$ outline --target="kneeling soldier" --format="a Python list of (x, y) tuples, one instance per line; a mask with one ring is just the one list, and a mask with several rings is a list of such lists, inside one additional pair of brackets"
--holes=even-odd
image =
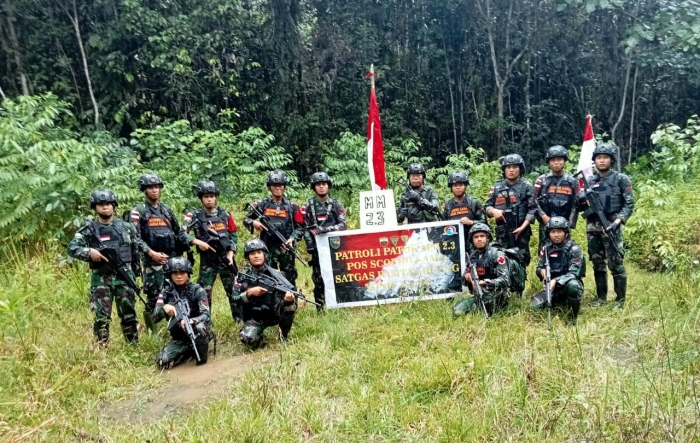
[[(476, 222), (469, 231), (469, 240), (475, 249), (470, 254), (471, 263), (476, 266), (476, 270), (479, 280), (479, 285), (482, 289), (483, 305), (478, 307), (476, 297), (462, 300), (454, 307), (454, 314), (459, 315), (474, 311), (481, 311), (485, 308), (489, 317), (509, 303), (507, 293), (510, 281), (508, 271), (507, 260), (504, 253), (490, 244), (492, 237), (490, 228), (486, 223)], [(472, 292), (475, 293), (474, 283), (469, 268), (464, 275), (465, 282)]]
[[(570, 237), (570, 229), (569, 222), (563, 217), (555, 216), (550, 219), (546, 226), (545, 233), (548, 239), (539, 254), (539, 260), (536, 272), (541, 281), (546, 279), (546, 264), (548, 256), (550, 271), (550, 277), (551, 305), (567, 307), (570, 311), (569, 323), (575, 323), (578, 316), (584, 289), (582, 279), (585, 275), (585, 262), (581, 248)], [(547, 308), (547, 300), (546, 291), (544, 290), (532, 297), (530, 306), (534, 309), (542, 309)]]
[(280, 340), (284, 343), (292, 326), (296, 312), (297, 305), (294, 295), (289, 292), (271, 291), (257, 285), (253, 279), (260, 277), (271, 279), (293, 291), (293, 286), (281, 273), (270, 266), (267, 262), (268, 248), (261, 239), (252, 239), (244, 244), (244, 256), (248, 262), (234, 284), (234, 299), (241, 301), (244, 325), (240, 332), (241, 342), (252, 348), (257, 348), (262, 342), (264, 329), (270, 326), (279, 325)]
[(124, 272), (134, 280), (134, 275), (129, 265), (133, 263), (138, 264), (139, 256), (136, 230), (131, 224), (113, 216), (115, 208), (119, 205), (113, 191), (105, 190), (95, 190), (90, 197), (90, 207), (97, 212), (98, 220), (87, 221), (84, 227), (77, 231), (68, 248), (68, 253), (71, 257), (88, 262), (92, 271), (90, 287), (90, 308), (95, 313), (94, 334), (99, 344), (106, 345), (109, 339), (109, 326), (111, 321), (112, 303), (116, 304), (118, 316), (121, 320), (121, 327), (126, 341), (134, 343), (138, 341), (137, 322), (135, 307), (135, 293), (118, 274), (112, 266), (116, 267), (117, 263), (109, 263), (101, 251), (104, 247), (115, 250), (121, 262), (125, 265), (119, 272)]
[[(206, 364), (208, 357), (208, 345), (213, 336), (207, 293), (201, 286), (190, 282), (192, 267), (191, 263), (185, 257), (175, 257), (167, 260), (165, 272), (170, 278), (172, 285), (166, 285), (158, 296), (153, 320), (157, 322), (168, 316), (168, 329), (171, 335), (171, 339), (156, 357), (156, 363), (162, 369), (168, 369), (198, 356), (197, 365)], [(194, 336), (188, 336), (186, 321), (189, 323)]]

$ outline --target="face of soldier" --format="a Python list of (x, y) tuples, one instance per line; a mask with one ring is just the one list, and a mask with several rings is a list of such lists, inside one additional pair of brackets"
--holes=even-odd
[(553, 174), (559, 174), (563, 171), (565, 163), (565, 159), (560, 157), (556, 157), (549, 160), (549, 167)]
[(161, 193), (161, 187), (158, 185), (152, 185), (147, 187), (145, 193), (147, 198), (151, 201), (156, 202), (160, 199)]
[(607, 171), (610, 169), (612, 161), (611, 156), (610, 156), (606, 154), (600, 154), (595, 157), (595, 165), (597, 170), (600, 171)]
[(181, 271), (177, 271), (179, 272), (172, 272), (171, 275), (171, 279), (175, 285), (180, 286), (182, 286), (186, 284), (189, 280), (189, 275), (187, 272)]
[(516, 180), (519, 178), (520, 174), (520, 167), (517, 165), (507, 165), (505, 168), (505, 178), (508, 180)]
[(274, 184), (270, 186), (270, 190), (273, 197), (278, 199), (283, 197), (285, 189), (285, 185), (282, 185)]
[(265, 254), (263, 250), (257, 250), (251, 251), (248, 255), (248, 259), (252, 267), (256, 269), (261, 269), (264, 264)]
[(217, 198), (215, 194), (207, 193), (209, 194), (204, 194), (201, 199), (202, 202), (205, 209), (212, 210), (216, 208), (217, 200)]
[(472, 237), (472, 241), (473, 243), (476, 248), (481, 250), (485, 248), (488, 243), (488, 234), (484, 232), (476, 232)]
[(464, 196), (464, 195), (466, 191), (466, 185), (463, 183), (456, 183), (454, 184), (453, 184), (451, 189), (454, 196), (459, 198), (460, 197)]
[(320, 197), (324, 197), (328, 194), (328, 190), (329, 188), (328, 183), (324, 182), (319, 182), (314, 185), (314, 190), (316, 194)]
[(559, 244), (563, 243), (566, 237), (566, 233), (564, 230), (560, 229), (551, 229), (549, 232), (549, 237), (551, 241), (555, 244), (559, 245)]
[(114, 213), (114, 207), (112, 203), (100, 203), (96, 205), (96, 211), (98, 214), (99, 218), (104, 219), (108, 219), (112, 217)]
[(423, 175), (421, 174), (410, 174), (409, 177), (410, 185), (414, 188), (418, 188), (422, 186), (423, 184)]

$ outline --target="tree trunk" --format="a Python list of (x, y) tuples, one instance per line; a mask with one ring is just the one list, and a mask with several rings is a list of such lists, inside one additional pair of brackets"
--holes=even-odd
[(622, 170), (621, 160), (622, 158), (622, 148), (620, 144), (616, 140), (616, 132), (618, 127), (624, 116), (626, 104), (628, 86), (630, 77), (631, 69), (631, 55), (628, 61), (626, 70), (625, 83), (623, 93), (621, 106), (619, 115), (617, 120), (612, 129), (611, 136), (613, 144), (614, 143), (618, 146), (617, 155), (617, 166), (618, 172)]
[(638, 74), (638, 66), (636, 66), (635, 71), (633, 83), (633, 89), (631, 103), (631, 113), (630, 130), (628, 148), (628, 157), (627, 164), (630, 164), (632, 161), (633, 139), (635, 118), (636, 100), (636, 90)]
[(454, 146), (455, 154), (459, 154), (459, 149), (457, 141), (457, 132), (455, 114), (454, 97), (452, 83), (452, 79), (450, 74), (449, 63), (447, 55), (446, 45), (443, 39), (443, 48), (447, 78), (448, 87), (450, 96), (451, 112), (453, 131)]
[(7, 13), (7, 21), (9, 36), (12, 47), (18, 74), (20, 78), (20, 83), (23, 96), (24, 95), (30, 95), (27, 76), (24, 70), (21, 56), (21, 52), (18, 39), (15, 31), (13, 7), (9, 0), (5, 0), (5, 9)]
[(499, 118), (497, 134), (497, 157), (499, 158), (503, 155), (502, 148), (504, 137), (503, 119), (504, 117), (504, 86), (501, 82), (501, 84), (497, 85), (497, 114)]

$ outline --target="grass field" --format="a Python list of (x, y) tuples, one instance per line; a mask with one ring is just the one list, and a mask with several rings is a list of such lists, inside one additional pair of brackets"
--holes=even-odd
[[(112, 326), (112, 341), (107, 351), (94, 347), (87, 298), (88, 276), (84, 265), (60, 267), (50, 260), (51, 251), (28, 258), (16, 250), (0, 275), (0, 442), (30, 441), (275, 442), (403, 442), (512, 441), (523, 442), (608, 441), (613, 442), (698, 441), (700, 413), (698, 377), (700, 366), (698, 285), (676, 276), (646, 274), (630, 266), (628, 307), (622, 312), (584, 307), (577, 327), (568, 327), (556, 317), (552, 333), (547, 330), (546, 315), (529, 313), (527, 300), (513, 300), (506, 312), (486, 321), (482, 314), (454, 320), (446, 300), (330, 311), (319, 317), (311, 305), (300, 310), (287, 347), (280, 345), (269, 330), (266, 347), (250, 354), (239, 342), (220, 284), (216, 284), (213, 323), (219, 337), (218, 353), (206, 366), (181, 368), (176, 374), (191, 380), (201, 376), (206, 389), (194, 392), (207, 397), (179, 406), (181, 383), (157, 371), (152, 359), (166, 340), (164, 331), (157, 337), (142, 336), (139, 348), (125, 345), (116, 320)], [(310, 293), (310, 273), (302, 271), (301, 288)], [(592, 277), (586, 281), (586, 302), (593, 297)], [(217, 371), (225, 374), (207, 386), (207, 378)], [(526, 293), (535, 293), (539, 283), (530, 282)]]

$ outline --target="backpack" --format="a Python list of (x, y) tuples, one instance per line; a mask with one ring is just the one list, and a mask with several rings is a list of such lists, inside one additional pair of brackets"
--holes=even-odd
[(509, 289), (513, 292), (521, 293), (524, 291), (526, 282), (526, 268), (521, 264), (522, 258), (520, 252), (516, 249), (506, 248), (497, 243), (491, 244), (502, 252), (503, 252), (506, 258), (506, 266), (508, 267), (510, 278)]

